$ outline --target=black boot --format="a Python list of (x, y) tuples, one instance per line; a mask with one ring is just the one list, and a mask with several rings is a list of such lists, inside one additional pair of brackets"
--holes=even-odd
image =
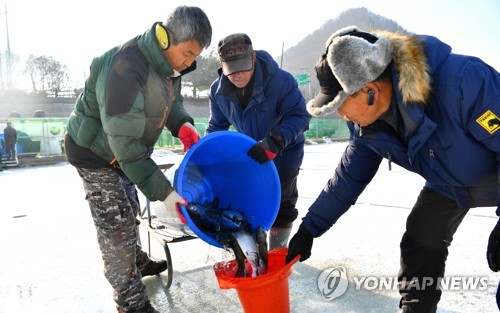
[(155, 275), (159, 274), (164, 271), (168, 268), (168, 265), (166, 260), (160, 260), (156, 261), (156, 260), (149, 259), (143, 267), (139, 269), (142, 277)]
[(151, 304), (148, 300), (145, 305), (141, 308), (139, 309), (135, 309), (127, 311), (124, 310), (117, 305), (116, 308), (118, 312), (119, 313), (159, 313)]
[(269, 250), (272, 250), (278, 248), (286, 248), (288, 245), (288, 241), (291, 231), (291, 226), (289, 227), (272, 227), (269, 232)]

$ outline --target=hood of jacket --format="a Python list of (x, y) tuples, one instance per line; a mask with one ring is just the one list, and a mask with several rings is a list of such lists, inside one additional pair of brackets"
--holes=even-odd
[(399, 33), (382, 32), (378, 33), (388, 38), (393, 45), (392, 62), (399, 74), (398, 90), (402, 95), (403, 102), (411, 102), (425, 104), (429, 97), (431, 90), (431, 85), (430, 68), (427, 62), (427, 58), (425, 54), (425, 49), (422, 41), (418, 39), (418, 36), (412, 35), (404, 35)]
[(392, 65), (397, 71), (399, 76), (397, 90), (401, 95), (404, 103), (412, 102), (424, 105), (427, 103), (432, 92), (432, 73), (441, 65), (451, 52), (451, 47), (433, 36), (413, 35), (407, 35), (399, 33), (380, 31), (376, 32), (388, 38), (394, 47), (392, 55)]

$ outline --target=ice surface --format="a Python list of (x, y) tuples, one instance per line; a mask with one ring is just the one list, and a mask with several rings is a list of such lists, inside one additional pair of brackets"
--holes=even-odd
[[(56, 165), (10, 168), (0, 173), (0, 246), (2, 250), (0, 258), (0, 312), (10, 313), (33, 312), (61, 312), (82, 313), (115, 311), (111, 288), (103, 275), (103, 265), (93, 225), (81, 182), (74, 168), (66, 163)], [(294, 266), (294, 272), (289, 278), (291, 312), (396, 312), (399, 299), (397, 290), (370, 288), (356, 289), (356, 280), (363, 278), (396, 277), (399, 267), (399, 244), (408, 214), (424, 182), (421, 178), (394, 165), (392, 171), (388, 171), (387, 162), (383, 162), (377, 175), (353, 207), (323, 236), (315, 240), (311, 258)], [(153, 304), (160, 312), (243, 312), (235, 290), (220, 290), (213, 269), (215, 263), (232, 257), (227, 252), (197, 239), (169, 244), (173, 261), (173, 285), (165, 292), (156, 276), (143, 279)], [(487, 277), (489, 286), (484, 290), (445, 290), (437, 312), (497, 312), (494, 295), (500, 275), (490, 272), (485, 258), (487, 241), (490, 232), (497, 220), (493, 208), (477, 208), (470, 211), (455, 236), (448, 259), (446, 275), (457, 277)], [(345, 143), (306, 145), (306, 153), (299, 179), (299, 210), (302, 217), (332, 174), (345, 147)], [(332, 300), (324, 300), (318, 285), (318, 279), (324, 270), (342, 267), (347, 271), (348, 286), (344, 294)], [(150, 244), (154, 255), (164, 258), (163, 250), (158, 242), (151, 238)], [(169, 162), (170, 153), (155, 154), (160, 162)], [(147, 247), (147, 235), (142, 231), (142, 239)], [(299, 223), (299, 219), (294, 226), (294, 233)]]

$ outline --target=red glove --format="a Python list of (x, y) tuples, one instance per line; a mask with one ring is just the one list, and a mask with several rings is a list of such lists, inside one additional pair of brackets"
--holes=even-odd
[(178, 134), (178, 137), (182, 143), (184, 147), (184, 152), (185, 152), (190, 149), (191, 146), (199, 141), (200, 137), (200, 136), (197, 130), (191, 123), (187, 122), (180, 127)]

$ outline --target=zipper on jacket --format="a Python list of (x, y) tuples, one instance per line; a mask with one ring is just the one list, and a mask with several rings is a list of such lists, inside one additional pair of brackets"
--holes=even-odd
[(165, 104), (165, 106), (162, 118), (160, 122), (157, 127), (157, 128), (161, 128), (165, 127), (165, 123), (168, 109), (168, 104)]
[(431, 168), (434, 169), (434, 164), (435, 160), (434, 162), (435, 158), (434, 151), (432, 148), (429, 148), (429, 155), (431, 164), (430, 165)]
[(430, 168), (433, 170), (438, 169), (442, 169), (443, 173), (444, 171), (452, 181), (451, 184), (462, 185), (464, 184), (462, 180), (451, 170), (437, 157), (436, 157), (434, 149), (430, 148), (429, 147)]
[[(162, 118), (157, 128), (161, 128), (163, 129), (166, 119), (168, 108), (168, 99), (167, 102), (165, 105), (165, 106)], [(172, 103), (174, 101), (173, 94), (173, 85), (172, 80), (169, 80), (170, 90), (170, 98), (172, 99)]]
[(387, 153), (388, 164), (388, 168), (390, 172), (392, 169), (392, 158), (390, 153)]

